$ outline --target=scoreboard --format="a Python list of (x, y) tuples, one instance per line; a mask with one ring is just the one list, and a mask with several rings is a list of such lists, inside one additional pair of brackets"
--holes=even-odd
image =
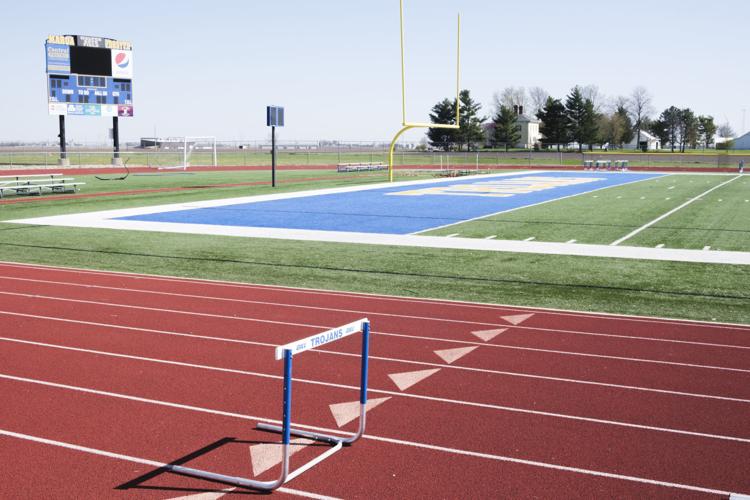
[(48, 105), (49, 115), (66, 115), (128, 117), (133, 117), (133, 93), (132, 89), (133, 67), (132, 46), (130, 42), (98, 37), (78, 35), (50, 35), (45, 43)]

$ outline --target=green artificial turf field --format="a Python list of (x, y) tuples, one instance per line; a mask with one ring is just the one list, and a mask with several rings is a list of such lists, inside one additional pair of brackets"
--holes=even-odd
[[(707, 191), (736, 177), (724, 175), (669, 175), (662, 177), (607, 189), (454, 225), (423, 233), (429, 235), (457, 235), (461, 237), (521, 240), (532, 238), (537, 241), (564, 242), (574, 240), (578, 243), (610, 244)], [(684, 207), (620, 244), (625, 245), (654, 247), (660, 245), (669, 248), (702, 249), (708, 246), (715, 250), (750, 251), (750, 192), (750, 178), (739, 177)]]
[[(639, 260), (361, 245), (58, 227), (28, 226), (0, 222), (0, 260), (329, 289), (478, 301), (483, 302), (750, 323), (750, 266), (644, 261)], [(523, 239), (532, 236), (542, 240), (608, 243), (731, 177), (697, 175), (671, 176), (591, 193), (460, 225), (440, 230), (438, 234), (465, 232), (462, 236), (486, 237), (493, 234), (503, 238)], [(172, 191), (61, 200), (40, 197), (24, 203), (0, 205), (0, 221), (61, 214), (377, 182), (384, 181), (384, 172), (352, 175), (308, 170), (279, 172), (279, 187), (273, 189), (268, 185), (216, 186), (267, 181), (270, 173), (257, 171), (196, 173), (188, 175), (130, 177), (124, 181), (99, 181), (89, 178), (81, 194), (154, 188), (188, 188)], [(716, 248), (748, 251), (750, 226), (750, 183), (741, 177), (635, 236), (626, 244), (665, 245), (686, 248)]]

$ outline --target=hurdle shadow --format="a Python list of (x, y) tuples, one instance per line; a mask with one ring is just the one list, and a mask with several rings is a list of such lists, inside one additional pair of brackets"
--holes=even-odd
[[(252, 495), (267, 495), (273, 493), (269, 491), (257, 490), (209, 479), (202, 479), (210, 483), (231, 485), (235, 488), (231, 491), (207, 487), (207, 488), (160, 485), (159, 486), (146, 484), (150, 481), (164, 474), (175, 475), (195, 479), (195, 476), (184, 474), (174, 470), (170, 470), (169, 466), (184, 465), (200, 457), (229, 445), (238, 445), (249, 446), (259, 444), (273, 444), (277, 441), (253, 440), (243, 440), (232, 437), (224, 437), (197, 450), (176, 459), (166, 464), (133, 479), (114, 487), (115, 490), (139, 490), (166, 491), (189, 494), (208, 493), (216, 493)], [(308, 446), (330, 447), (327, 443), (312, 443)], [(248, 452), (248, 469), (250, 469), (250, 456)]]

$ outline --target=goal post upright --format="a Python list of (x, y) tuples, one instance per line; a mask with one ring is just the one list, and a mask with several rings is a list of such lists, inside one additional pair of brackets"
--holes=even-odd
[(393, 157), (396, 144), (401, 135), (407, 131), (416, 128), (427, 128), (460, 129), (460, 48), (461, 26), (461, 16), (459, 12), (457, 16), (457, 46), (456, 69), (456, 124), (440, 124), (411, 122), (407, 121), (406, 114), (406, 94), (405, 71), (404, 28), (403, 0), (400, 0), (400, 36), (401, 70), (402, 110), (402, 127), (397, 133), (392, 140), (389, 148), (388, 165), (388, 170), (389, 182), (393, 182), (394, 166)]

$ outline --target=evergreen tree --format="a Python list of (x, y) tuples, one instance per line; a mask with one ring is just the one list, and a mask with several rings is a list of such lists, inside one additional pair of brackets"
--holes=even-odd
[(635, 137), (634, 126), (627, 110), (623, 104), (619, 104), (616, 110), (615, 114), (619, 119), (622, 126), (621, 133), (615, 142), (619, 145), (630, 143)]
[(493, 138), (492, 142), (494, 147), (500, 144), (505, 144), (505, 150), (508, 151), (509, 147), (515, 145), (521, 138), (521, 134), (519, 127), (516, 113), (508, 107), (501, 105), (499, 111), (493, 119), (494, 127)]
[(699, 136), (704, 149), (710, 146), (714, 141), (714, 137), (717, 131), (717, 127), (714, 122), (714, 118), (711, 116), (699, 116), (698, 119), (699, 124), (698, 127)]
[(589, 144), (590, 150), (592, 143), (596, 141), (597, 135), (596, 113), (593, 103), (590, 99), (584, 99), (580, 88), (576, 85), (566, 99), (565, 106), (569, 121), (569, 126), (570, 138), (578, 143), (581, 152), (584, 144)]
[(557, 150), (560, 151), (560, 144), (566, 144), (570, 141), (569, 128), (569, 122), (565, 107), (560, 100), (549, 97), (543, 108), (537, 113), (537, 117), (542, 123), (540, 127), (540, 132), (543, 136), (542, 143), (548, 145), (557, 144)]
[(464, 89), (460, 92), (459, 97), (461, 103), (460, 112), (460, 129), (456, 131), (460, 151), (465, 143), (467, 150), (476, 149), (475, 145), (484, 141), (485, 135), (482, 126), (487, 117), (479, 117), (479, 111), (481, 108), (481, 104), (477, 103), (471, 98), (469, 90)]
[(662, 141), (662, 146), (669, 142), (672, 151), (673, 153), (675, 149), (679, 144), (681, 117), (681, 110), (673, 106), (663, 111), (658, 120), (653, 124), (657, 127), (654, 130)]
[[(427, 137), (431, 146), (449, 152), (458, 141), (458, 131), (454, 129), (429, 128), (427, 132)], [(456, 113), (455, 106), (455, 100), (444, 99), (436, 104), (431, 110), (430, 117), (432, 123), (447, 124), (455, 124)]]
[(697, 147), (699, 122), (694, 113), (691, 109), (686, 108), (681, 110), (680, 109), (679, 120), (680, 148), (681, 152), (685, 152), (686, 147), (690, 146), (693, 150)]
[(598, 119), (599, 115), (595, 110), (594, 102), (590, 99), (586, 99), (584, 102), (584, 110), (583, 119), (580, 125), (581, 143), (587, 143), (589, 146), (589, 150), (593, 150), (593, 143), (596, 142), (599, 135), (599, 124)]

